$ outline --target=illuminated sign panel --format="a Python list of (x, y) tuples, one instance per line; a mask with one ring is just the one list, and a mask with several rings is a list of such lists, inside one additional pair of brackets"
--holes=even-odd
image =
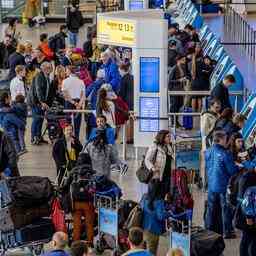
[(136, 40), (135, 26), (135, 22), (128, 21), (124, 20), (106, 19), (99, 17), (97, 31), (97, 36), (99, 43), (109, 44), (116, 45), (120, 45), (135, 46)]
[(144, 8), (144, 2), (142, 1), (130, 0), (129, 3), (129, 10), (140, 10)]

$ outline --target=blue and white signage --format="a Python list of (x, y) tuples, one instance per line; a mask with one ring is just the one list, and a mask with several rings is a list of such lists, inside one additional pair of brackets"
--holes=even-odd
[(116, 237), (118, 232), (118, 216), (117, 211), (105, 208), (99, 208), (99, 231), (104, 233), (112, 235)]
[(129, 10), (140, 10), (144, 8), (144, 2), (139, 0), (130, 0), (129, 3)]
[(159, 97), (140, 97), (140, 103), (139, 101), (140, 107), (140, 113), (139, 128), (140, 132), (155, 132), (159, 131), (159, 122), (160, 106), (160, 102)]

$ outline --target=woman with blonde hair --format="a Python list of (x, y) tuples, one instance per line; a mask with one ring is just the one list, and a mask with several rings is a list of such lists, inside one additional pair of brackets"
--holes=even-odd
[(65, 78), (66, 80), (66, 70), (64, 66), (60, 65), (58, 65), (55, 70), (54, 85), (55, 85), (57, 90), (60, 91), (62, 91), (63, 81)]

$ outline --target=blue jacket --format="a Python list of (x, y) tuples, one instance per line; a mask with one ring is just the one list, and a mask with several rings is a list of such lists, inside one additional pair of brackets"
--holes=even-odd
[(47, 253), (43, 254), (43, 256), (70, 256), (70, 254), (69, 254), (63, 250), (53, 250)]
[[(111, 127), (110, 126), (106, 128), (106, 133), (108, 144), (114, 145), (115, 143), (115, 130)], [(93, 128), (89, 137), (89, 141), (92, 141), (95, 137), (96, 139), (96, 136), (97, 128)]]
[(228, 183), (230, 178), (238, 171), (238, 167), (235, 165), (232, 154), (226, 149), (220, 145), (216, 144), (215, 144), (205, 152), (205, 154), (206, 170), (208, 178), (208, 191), (211, 192), (222, 193), (226, 193)]
[(143, 210), (143, 230), (146, 230), (156, 235), (160, 235), (164, 233), (165, 231), (165, 220), (172, 215), (170, 214), (172, 213), (168, 213), (165, 208), (164, 200), (156, 200), (154, 203), (154, 210), (149, 209), (148, 204), (148, 200), (144, 196), (144, 199), (142, 199), (141, 206)]
[(120, 85), (121, 77), (119, 73), (118, 66), (112, 59), (109, 59), (108, 63), (102, 65), (102, 67), (105, 71), (105, 79), (106, 83), (107, 83), (111, 84), (112, 88), (115, 93), (118, 93), (120, 89)]
[(243, 162), (242, 163), (243, 167), (247, 170), (252, 170), (256, 168), (256, 162), (255, 161), (247, 160)]
[(132, 249), (128, 251), (124, 254), (121, 256), (152, 256), (152, 255), (149, 251), (141, 249)]
[(95, 81), (86, 88), (86, 96), (87, 98), (90, 94), (91, 96), (90, 102), (91, 104), (91, 108), (92, 110), (96, 110), (97, 97), (98, 91), (103, 84), (105, 83), (104, 79), (100, 79)]
[(26, 125), (27, 117), (28, 113), (27, 106), (25, 103), (13, 103), (12, 106), (12, 110), (15, 114), (24, 124), (25, 127)]

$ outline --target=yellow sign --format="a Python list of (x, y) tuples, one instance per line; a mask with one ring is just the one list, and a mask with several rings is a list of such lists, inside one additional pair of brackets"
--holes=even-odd
[(136, 41), (135, 27), (135, 23), (129, 21), (119, 20), (115, 20), (105, 19), (99, 18), (98, 22), (97, 35), (99, 43), (110, 44), (115, 45), (121, 45), (134, 46)]

